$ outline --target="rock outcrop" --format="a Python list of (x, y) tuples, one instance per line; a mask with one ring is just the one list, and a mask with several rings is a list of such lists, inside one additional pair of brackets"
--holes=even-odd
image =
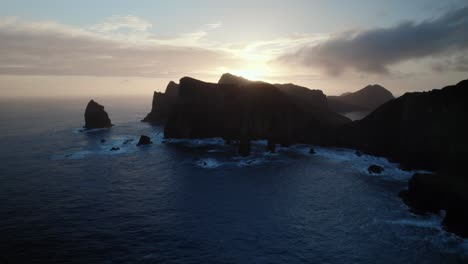
[(468, 160), (468, 109), (468, 79), (455, 85), (427, 92), (408, 93), (381, 106), (364, 119), (342, 126), (337, 132), (337, 140), (333, 146), (338, 146), (358, 149), (368, 154), (384, 156), (395, 162), (399, 162), (403, 169), (423, 169), (435, 171), (435, 175), (416, 174), (409, 182), (408, 189), (401, 194), (404, 200), (414, 211), (426, 213), (445, 210), (447, 213), (443, 223), (447, 230), (462, 236), (468, 236), (468, 200), (467, 196), (468, 184), (468, 178), (466, 174), (466, 166)]
[[(328, 103), (327, 98), (321, 90), (315, 90), (289, 83), (287, 84), (275, 84), (273, 85), (286, 96), (294, 104), (303, 111), (317, 119), (327, 119), (327, 122), (336, 125), (340, 125), (349, 122), (349, 119), (328, 109)], [(224, 73), (217, 84), (227, 84), (243, 86), (253, 83), (261, 83), (268, 84), (264, 82), (254, 82), (239, 76), (236, 76), (228, 73)]]
[(93, 100), (91, 100), (88, 104), (86, 108), (84, 116), (85, 118), (85, 124), (84, 128), (86, 129), (90, 129), (107, 128), (112, 127), (112, 124), (110, 119), (103, 106), (97, 103)]
[(408, 93), (381, 106), (364, 119), (347, 124), (340, 128), (337, 145), (358, 149), (370, 154), (387, 157), (394, 161), (401, 163), (402, 167), (408, 169), (420, 169), (460, 171), (468, 161), (468, 121), (468, 103), (468, 79), (456, 85), (446, 87), (440, 90), (425, 92)]
[(168, 84), (164, 93), (154, 92), (151, 112), (141, 121), (146, 122), (153, 124), (162, 125), (166, 123), (179, 94), (179, 85), (172, 81)]
[(149, 145), (153, 143), (150, 138), (151, 137), (149, 137), (145, 135), (141, 135), (141, 136), (137, 144), (137, 146)]
[(455, 177), (449, 175), (429, 174), (414, 174), (408, 183), (408, 189), (401, 192), (400, 195), (405, 203), (410, 207), (412, 211), (418, 214), (434, 213), (438, 213), (442, 210), (447, 211), (442, 223), (446, 230), (457, 234), (463, 237), (468, 237), (468, 195), (466, 190), (468, 189), (468, 179), (464, 179), (460, 177)]
[(381, 174), (384, 170), (384, 168), (380, 166), (376, 165), (372, 165), (368, 167), (368, 172), (371, 174)]
[[(311, 143), (323, 141), (330, 135), (330, 131), (339, 125), (351, 121), (319, 106), (310, 105), (310, 109), (305, 109), (304, 105), (282, 91), (274, 85), (263, 82), (254, 82), (238, 78), (232, 75), (223, 75), (219, 83), (208, 83), (187, 77), (180, 79), (179, 95), (164, 130), (165, 137), (172, 138), (203, 138), (220, 137), (231, 140), (238, 140), (245, 136), (251, 140), (268, 139), (276, 143), (286, 145), (293, 143)], [(317, 111), (311, 110), (321, 108)]]
[(346, 93), (339, 96), (328, 96), (328, 104), (330, 109), (338, 113), (359, 112), (371, 112), (383, 104), (395, 98), (390, 91), (379, 85), (370, 85), (358, 91), (351, 93)]

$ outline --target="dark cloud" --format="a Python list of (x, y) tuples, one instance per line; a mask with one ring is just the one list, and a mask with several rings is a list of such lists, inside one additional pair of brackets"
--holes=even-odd
[(330, 75), (339, 75), (346, 69), (350, 68), (361, 72), (381, 74), (388, 73), (388, 66), (404, 61), (432, 56), (449, 55), (468, 49), (468, 7), (447, 13), (441, 17), (420, 22), (405, 22), (393, 27), (367, 30), (356, 32), (349, 32), (337, 35), (318, 45), (304, 47), (295, 53), (282, 56), (278, 59), (284, 63), (296, 64), (307, 66), (324, 68)]
[(185, 47), (146, 43), (142, 44), (137, 44), (126, 41), (115, 40), (104, 38), (85, 32), (50, 29), (42, 30), (37, 26), (17, 28), (8, 25), (0, 28), (0, 74), (19, 75), (72, 75), (105, 76), (162, 77), (178, 77), (194, 71), (201, 72), (210, 70), (221, 65), (235, 63), (232, 58), (221, 52), (195, 47)]
[(449, 59), (443, 60), (443, 61), (432, 64), (432, 69), (437, 72), (446, 72), (450, 71), (461, 72), (467, 72), (468, 74), (468, 54), (464, 54), (451, 59)]

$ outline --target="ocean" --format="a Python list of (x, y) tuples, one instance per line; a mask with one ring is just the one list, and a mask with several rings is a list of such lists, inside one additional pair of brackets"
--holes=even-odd
[[(381, 158), (355, 155), (353, 150), (315, 147), (316, 155), (309, 154), (310, 145), (295, 145), (289, 148), (279, 148), (276, 154), (265, 153), (266, 142), (258, 141), (253, 143), (253, 154), (247, 158), (238, 157), (235, 147), (224, 145), (221, 139), (195, 140), (164, 140), (163, 128), (139, 122), (150, 110), (151, 98), (126, 97), (118, 98), (94, 98), (105, 107), (114, 125), (111, 129), (83, 132), (84, 110), (89, 98), (0, 98), (0, 263), (290, 263), (468, 263), (468, 241), (446, 232), (440, 226), (442, 215), (413, 215), (397, 196), (413, 173), (399, 170), (398, 165)], [(150, 136), (155, 144), (137, 148), (136, 143), (141, 134)], [(367, 174), (367, 167), (373, 164), (381, 165), (386, 169), (382, 175)], [(112, 146), (121, 149), (111, 152)]]

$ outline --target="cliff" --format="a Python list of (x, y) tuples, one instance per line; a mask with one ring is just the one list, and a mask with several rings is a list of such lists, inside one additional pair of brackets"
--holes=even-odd
[(408, 93), (396, 99), (389, 101), (361, 120), (353, 122), (342, 127), (338, 133), (338, 144), (362, 150), (366, 152), (387, 157), (401, 163), (404, 168), (420, 168), (438, 170), (455, 169), (468, 161), (468, 122), (468, 107), (466, 103), (468, 99), (468, 79), (453, 86), (449, 86), (442, 89), (426, 92)]
[[(321, 90), (315, 90), (290, 83), (287, 84), (272, 84), (280, 91), (294, 104), (303, 111), (319, 120), (326, 120), (326, 124), (341, 125), (350, 122), (348, 118), (329, 110), (327, 98)], [(218, 83), (226, 84), (245, 85), (253, 82), (244, 78), (227, 73), (223, 74)]]
[(85, 118), (85, 124), (84, 128), (88, 129), (107, 128), (111, 127), (112, 126), (111, 121), (107, 113), (104, 109), (104, 107), (93, 100), (91, 100), (87, 105), (84, 116)]
[[(254, 82), (231, 75), (223, 75), (219, 83), (207, 83), (187, 77), (180, 79), (179, 96), (165, 128), (165, 137), (174, 138), (198, 138), (221, 137), (228, 139), (269, 139), (275, 142), (284, 144), (306, 142), (314, 142), (318, 143), (325, 139), (336, 124), (335, 114), (325, 109), (321, 115), (314, 115), (302, 108), (299, 103), (287, 95), (274, 85), (263, 82)], [(349, 122), (345, 117), (342, 122)]]
[(381, 105), (395, 98), (390, 91), (379, 85), (370, 85), (358, 91), (351, 93), (345, 93), (339, 96), (328, 96), (328, 100), (330, 109), (338, 113), (355, 112), (370, 112), (374, 110)]
[(141, 122), (146, 122), (154, 124), (165, 124), (174, 105), (177, 99), (179, 92), (179, 85), (172, 81), (168, 84), (164, 93), (154, 92), (151, 111)]

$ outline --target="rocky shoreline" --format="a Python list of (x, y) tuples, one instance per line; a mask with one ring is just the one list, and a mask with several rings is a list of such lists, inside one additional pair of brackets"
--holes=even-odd
[[(267, 151), (274, 152), (276, 145), (287, 146), (294, 144), (309, 144), (328, 147), (343, 147), (356, 149), (359, 154), (363, 153), (384, 157), (401, 164), (401, 168), (406, 170), (421, 169), (434, 171), (434, 174), (415, 174), (409, 182), (408, 189), (401, 192), (402, 199), (417, 213), (435, 213), (443, 210), (447, 212), (443, 224), (447, 230), (468, 238), (468, 231), (463, 223), (468, 222), (467, 184), (463, 169), (468, 159), (468, 127), (467, 120), (468, 79), (455, 85), (428, 92), (408, 93), (393, 100), (390, 92), (378, 85), (365, 87), (365, 93), (374, 94), (380, 92), (380, 99), (383, 103), (362, 120), (352, 121), (332, 110), (323, 92), (291, 84), (284, 85), (250, 81), (230, 74), (224, 74), (218, 83), (209, 83), (187, 77), (182, 78), (179, 84), (170, 81), (165, 93), (154, 93), (152, 111), (141, 121), (164, 126), (164, 138), (198, 139), (219, 137), (228, 142), (237, 142), (238, 152), (240, 156), (248, 156), (250, 152), (250, 141), (262, 139), (268, 141)], [(86, 115), (86, 127), (106, 127), (111, 123), (103, 109), (91, 103), (87, 106), (100, 111), (93, 111), (95, 116)], [(369, 173), (381, 173), (381, 168), (370, 166)], [(365, 103), (364, 107), (369, 107), (369, 101)]]

